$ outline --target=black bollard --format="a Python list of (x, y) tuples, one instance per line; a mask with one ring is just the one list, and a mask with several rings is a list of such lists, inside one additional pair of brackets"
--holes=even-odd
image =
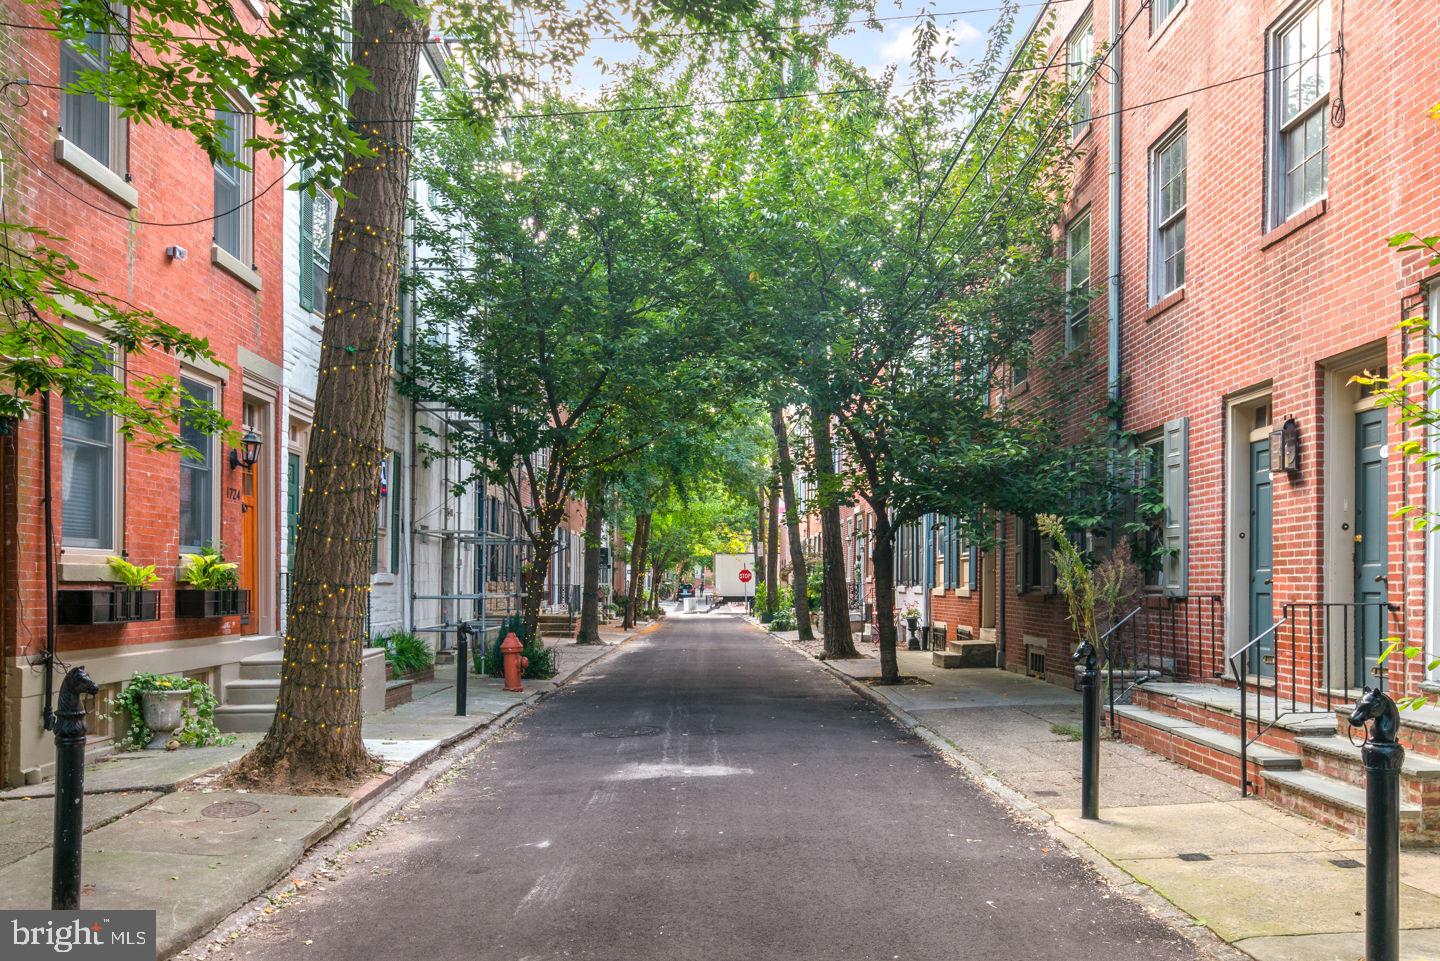
[(1082, 706), (1082, 819), (1099, 820), (1100, 715), (1098, 658), (1095, 647), (1087, 641), (1081, 644), (1074, 653), (1074, 660), (1084, 664), (1081, 674)]
[(457, 663), (456, 690), (456, 716), (467, 716), (468, 704), (468, 694), (467, 690), (468, 678), (468, 644), (469, 628), (467, 624), (463, 623), (459, 626), (456, 657)]
[(56, 747), (56, 770), (52, 872), (52, 910), (78, 910), (80, 901), (83, 822), (84, 759), (87, 730), (81, 694), (97, 694), (99, 688), (82, 667), (75, 667), (68, 672), (62, 682), (53, 725)]
[(1405, 751), (1396, 739), (1399, 726), (1399, 713), (1395, 702), (1380, 689), (1366, 688), (1349, 718), (1350, 725), (1360, 726), (1374, 720), (1362, 749), (1362, 759), (1366, 772), (1366, 961), (1399, 961), (1399, 779)]

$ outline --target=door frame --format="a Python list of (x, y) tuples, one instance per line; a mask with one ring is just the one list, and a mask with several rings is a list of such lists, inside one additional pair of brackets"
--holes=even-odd
[[(1362, 398), (1360, 388), (1348, 382), (1355, 374), (1384, 365), (1388, 359), (1384, 340), (1368, 344), (1326, 361), (1323, 367), (1324, 415), (1323, 449), (1316, 463), (1322, 472), (1323, 526), (1321, 570), (1322, 582), (1321, 599), (1328, 603), (1350, 603), (1354, 601), (1354, 516), (1356, 496), (1356, 453), (1355, 414), (1376, 405), (1374, 398)], [(1327, 637), (1323, 678), (1336, 681), (1328, 665), (1344, 663), (1344, 635), (1334, 631), (1339, 637)]]
[(1250, 446), (1253, 434), (1259, 433), (1254, 423), (1256, 411), (1263, 406), (1270, 409), (1270, 420), (1273, 424), (1272, 384), (1266, 383), (1229, 396), (1225, 401), (1224, 424), (1224, 539), (1223, 566), (1225, 675), (1230, 676), (1229, 656), (1249, 644), (1249, 542), (1243, 535), (1249, 528), (1251, 471), (1250, 466)]

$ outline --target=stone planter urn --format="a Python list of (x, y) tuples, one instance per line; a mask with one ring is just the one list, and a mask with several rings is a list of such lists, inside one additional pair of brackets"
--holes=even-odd
[(182, 726), (184, 702), (189, 695), (189, 690), (166, 691), (162, 690), (149, 690), (142, 693), (142, 712), (143, 720), (154, 736), (146, 748), (152, 750), (165, 749), (176, 731)]

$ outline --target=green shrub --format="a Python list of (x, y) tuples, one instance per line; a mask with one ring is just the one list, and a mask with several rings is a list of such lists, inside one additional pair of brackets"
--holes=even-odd
[[(520, 655), (528, 660), (528, 664), (522, 671), (522, 677), (529, 679), (547, 679), (553, 677), (558, 673), (559, 653), (554, 647), (548, 647), (541, 643), (526, 644), (522, 648)], [(502, 632), (490, 646), (488, 667), (490, 676), (503, 677), (503, 656), (499, 648), (508, 632)], [(481, 670), (478, 655), (474, 662), (477, 673)]]
[(797, 624), (793, 611), (789, 609), (779, 609), (775, 614), (769, 625), (770, 628), (775, 631), (790, 631), (797, 629)]
[(187, 691), (188, 702), (182, 710), (182, 726), (171, 735), (182, 744), (198, 747), (233, 743), (236, 736), (221, 734), (213, 720), (217, 699), (208, 684), (200, 680), (179, 676), (137, 672), (115, 699), (108, 717), (124, 716), (128, 722), (125, 734), (115, 745), (119, 751), (143, 750), (155, 735), (144, 722), (142, 694), (147, 691)]
[(385, 649), (385, 658), (393, 674), (397, 677), (422, 671), (432, 666), (434, 659), (434, 655), (426, 643), (414, 633), (397, 631), (376, 638)]

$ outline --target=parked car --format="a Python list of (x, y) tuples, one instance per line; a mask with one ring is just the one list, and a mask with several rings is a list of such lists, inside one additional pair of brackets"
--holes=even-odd
[(692, 584), (684, 583), (679, 585), (676, 595), (677, 599), (689, 598), (694, 596), (694, 589)]

